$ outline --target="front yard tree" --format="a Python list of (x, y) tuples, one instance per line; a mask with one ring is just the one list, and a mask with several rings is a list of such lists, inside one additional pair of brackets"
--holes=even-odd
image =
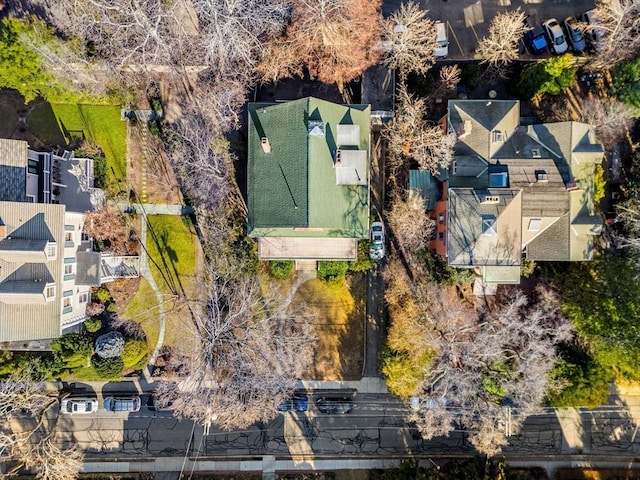
[(274, 81), (294, 75), (301, 75), (303, 65), (312, 77), (326, 83), (336, 83), (339, 88), (359, 75), (367, 68), (377, 62), (377, 53), (374, 45), (380, 40), (379, 0), (291, 0), (292, 12), (290, 22), (283, 36), (267, 43), (262, 62), (258, 69), (265, 81)]
[(207, 426), (213, 424), (227, 430), (245, 428), (259, 421), (268, 421), (276, 415), (276, 405), (294, 391), (298, 378), (303, 375), (312, 358), (313, 330), (309, 324), (298, 320), (286, 311), (288, 303), (262, 294), (259, 281), (254, 276), (236, 280), (225, 280), (210, 272), (209, 301), (194, 313), (195, 317), (197, 346), (192, 356), (188, 375), (177, 383), (161, 382), (155, 393), (162, 402), (172, 401), (174, 415), (192, 419)]
[[(54, 431), (56, 417), (48, 417), (48, 411), (58, 403), (58, 398), (48, 395), (44, 383), (32, 379), (33, 370), (15, 373), (0, 383), (0, 457), (8, 466), (7, 475), (16, 474), (25, 469), (35, 474), (35, 478), (45, 480), (75, 480), (82, 469), (83, 455), (77, 447), (63, 448), (55, 438)], [(29, 415), (30, 419), (25, 419), (23, 415)]]
[(426, 16), (428, 12), (412, 1), (401, 4), (400, 8), (382, 20), (383, 58), (383, 63), (390, 68), (397, 69), (404, 79), (409, 73), (426, 74), (435, 62), (435, 51), (437, 47), (435, 22)]
[(519, 9), (513, 11), (496, 13), (490, 24), (487, 36), (481, 39), (476, 50), (476, 57), (493, 67), (504, 67), (519, 57), (519, 44), (524, 34), (529, 28), (525, 25), (526, 14)]
[(406, 257), (412, 254), (416, 254), (427, 246), (428, 241), (435, 226), (434, 222), (427, 214), (423, 197), (418, 194), (413, 194), (409, 193), (406, 199), (396, 195), (391, 204), (391, 208), (386, 214), (389, 225), (394, 234), (399, 245)]

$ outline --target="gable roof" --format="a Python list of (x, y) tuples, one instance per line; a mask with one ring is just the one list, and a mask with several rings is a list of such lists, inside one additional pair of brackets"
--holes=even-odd
[[(26, 244), (40, 244), (47, 241), (56, 241), (56, 258), (47, 260), (43, 255), (36, 253), (31, 261), (13, 256), (9, 258), (0, 257), (0, 292), (9, 295), (7, 303), (0, 298), (0, 341), (4, 342), (54, 338), (60, 335), (61, 304), (62, 294), (59, 287), (62, 281), (62, 263), (64, 259), (64, 237), (65, 209), (64, 205), (30, 203), (26, 202), (0, 202), (0, 218), (6, 227), (6, 236), (15, 239), (27, 240)], [(58, 287), (54, 301), (35, 303), (32, 298), (39, 292), (43, 292), (45, 283), (56, 283)]]
[[(456, 153), (462, 155), (470, 155), (475, 153), (485, 159), (489, 159), (502, 145), (503, 141), (507, 139), (519, 125), (519, 102), (514, 100), (450, 100), (448, 104), (448, 128), (455, 132), (458, 137), (458, 141), (455, 148)], [(502, 139), (498, 141), (498, 137), (492, 132), (499, 132)]]
[[(311, 97), (278, 104), (249, 103), (248, 186), (248, 235), (254, 237), (322, 237), (367, 238), (369, 226), (369, 163), (370, 107), (362, 105), (340, 105)], [(341, 161), (340, 149), (344, 155), (344, 162)], [(339, 140), (347, 143), (340, 145)]]
[(516, 189), (497, 189), (477, 190), (466, 188), (464, 189), (449, 189), (448, 198), (448, 219), (447, 252), (449, 265), (457, 266), (494, 265), (521, 265), (521, 220), (522, 198), (521, 191)]

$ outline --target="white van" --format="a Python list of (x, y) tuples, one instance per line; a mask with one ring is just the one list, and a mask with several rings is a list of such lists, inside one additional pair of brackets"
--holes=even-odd
[(448, 56), (448, 46), (449, 44), (447, 34), (447, 28), (446, 24), (441, 21), (435, 21), (436, 31), (436, 41), (438, 46), (435, 50), (435, 56), (438, 58), (444, 58)]

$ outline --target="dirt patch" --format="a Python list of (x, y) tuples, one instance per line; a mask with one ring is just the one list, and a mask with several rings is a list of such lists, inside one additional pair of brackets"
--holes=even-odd
[(316, 380), (359, 380), (362, 376), (363, 363), (366, 279), (363, 274), (351, 276), (342, 285), (332, 285), (316, 279), (307, 282), (301, 286), (293, 300), (296, 305), (306, 305), (303, 317), (316, 326), (317, 341), (314, 351), (314, 361), (305, 377)]
[(148, 130), (144, 131), (140, 125), (128, 124), (128, 160), (127, 177), (129, 188), (134, 190), (142, 198), (144, 203), (183, 204), (181, 191), (173, 171), (159, 139), (152, 135)]
[(126, 278), (117, 279), (105, 285), (109, 291), (115, 302), (118, 315), (122, 315), (129, 302), (135, 295), (138, 290), (140, 283), (140, 277), (136, 278)]

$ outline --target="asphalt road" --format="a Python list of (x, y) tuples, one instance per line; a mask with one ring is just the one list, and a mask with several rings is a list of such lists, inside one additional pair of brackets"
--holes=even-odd
[[(594, 7), (595, 0), (524, 0), (419, 0), (420, 5), (428, 12), (428, 16), (435, 20), (441, 20), (447, 23), (449, 40), (449, 58), (454, 59), (472, 59), (478, 40), (485, 36), (492, 18), (497, 12), (514, 10), (518, 8), (530, 16), (531, 21), (540, 24), (549, 18), (556, 18), (559, 22), (570, 15), (577, 15)], [(382, 9), (385, 16), (398, 9), (402, 0), (384, 0)]]
[[(202, 427), (190, 421), (174, 419), (169, 412), (154, 412), (143, 406), (139, 412), (129, 414), (100, 411), (93, 415), (63, 415), (57, 425), (57, 440), (66, 443), (77, 443), (91, 458), (119, 459), (161, 456), (249, 457), (257, 455), (294, 456), (345, 456), (356, 457), (418, 455), (454, 455), (474, 453), (465, 431), (456, 431), (449, 437), (423, 441), (405, 418), (409, 410), (406, 404), (389, 395), (357, 394), (353, 397), (354, 407), (351, 413), (343, 415), (329, 415), (318, 412), (312, 402), (322, 393), (311, 394), (310, 411), (281, 413), (271, 422), (242, 431), (224, 432), (213, 428), (206, 435)], [(538, 458), (542, 456), (585, 455), (627, 459), (640, 454), (640, 438), (637, 434), (640, 420), (640, 394), (611, 397), (611, 405), (591, 410), (549, 410), (527, 419), (522, 433), (512, 436), (504, 453), (507, 458)]]

